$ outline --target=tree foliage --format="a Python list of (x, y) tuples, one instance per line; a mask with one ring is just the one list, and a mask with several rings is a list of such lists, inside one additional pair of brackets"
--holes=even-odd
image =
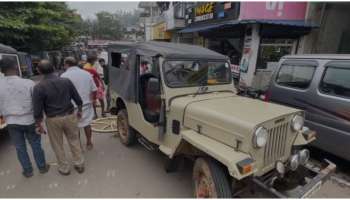
[(0, 42), (11, 46), (19, 50), (31, 52), (37, 51), (58, 49), (68, 44), (75, 39), (75, 38), (79, 33), (79, 29), (76, 28), (80, 26), (82, 18), (71, 9), (63, 2), (0, 2)]
[(120, 11), (113, 13), (103, 11), (96, 13), (96, 19), (85, 19), (81, 26), (82, 34), (89, 36), (93, 39), (119, 40), (123, 38), (123, 31), (126, 27), (130, 25), (134, 25), (138, 22), (139, 12), (137, 11), (130, 12)]

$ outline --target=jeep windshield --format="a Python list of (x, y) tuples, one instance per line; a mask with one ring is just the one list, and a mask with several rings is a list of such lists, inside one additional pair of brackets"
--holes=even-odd
[(175, 60), (171, 60), (164, 63), (163, 68), (164, 78), (167, 86), (174, 88), (181, 87), (188, 87), (203, 86), (212, 85), (227, 84), (231, 83), (231, 73), (230, 68), (228, 63), (224, 61), (211, 61), (205, 62), (201, 61)]

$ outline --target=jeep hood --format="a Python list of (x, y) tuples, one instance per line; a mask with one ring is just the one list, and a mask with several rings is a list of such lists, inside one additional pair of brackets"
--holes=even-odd
[(186, 128), (189, 128), (208, 136), (214, 139), (219, 140), (230, 145), (232, 141), (233, 143), (232, 134), (237, 140), (242, 141), (248, 138), (250, 139), (252, 132), (256, 126), (279, 117), (301, 111), (292, 108), (262, 101), (226, 93), (227, 94), (211, 95), (209, 94), (200, 98), (186, 97), (182, 97), (181, 103), (186, 104), (183, 116), (183, 123)]

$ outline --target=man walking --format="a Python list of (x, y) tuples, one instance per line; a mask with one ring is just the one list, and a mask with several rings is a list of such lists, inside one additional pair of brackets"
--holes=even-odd
[[(40, 128), (43, 120), (43, 112), (45, 112), (47, 118), (46, 123), (48, 129), (48, 133), (52, 148), (55, 153), (58, 163), (58, 172), (62, 175), (70, 175), (70, 168), (63, 147), (63, 136), (64, 134), (72, 152), (74, 167), (78, 173), (84, 173), (84, 159), (83, 157), (78, 134), (78, 119), (81, 118), (82, 112), (82, 100), (72, 82), (68, 79), (59, 77), (54, 74), (54, 69), (48, 60), (42, 60), (38, 66), (38, 72), (44, 75), (43, 79), (34, 88), (33, 93), (34, 113), (34, 117), (37, 124)], [(76, 115), (74, 113), (74, 107), (71, 101), (73, 100), (78, 107)]]
[(106, 97), (107, 105), (106, 112), (109, 112), (110, 108), (111, 98), (110, 93), (109, 78), (109, 74), (108, 65), (106, 63), (104, 58), (100, 58), (99, 61), (100, 64), (103, 69), (104, 78), (103, 76), (104, 83), (106, 86)]
[(68, 78), (73, 84), (77, 90), (83, 102), (83, 109), (82, 107), (83, 112), (82, 117), (79, 122), (78, 125), (79, 128), (83, 128), (87, 139), (87, 149), (90, 150), (93, 148), (92, 139), (92, 133), (90, 125), (94, 117), (94, 110), (93, 105), (96, 100), (96, 94), (97, 88), (92, 77), (90, 73), (82, 69), (77, 66), (77, 61), (72, 57), (67, 57), (64, 61), (64, 68), (67, 70), (60, 77)]
[[(96, 98), (98, 99), (101, 106), (101, 115), (102, 117), (106, 117), (104, 102), (105, 95), (105, 91), (103, 82), (95, 67), (94, 68), (94, 63), (96, 63), (97, 57), (93, 55), (89, 55), (87, 59), (87, 63), (84, 65), (83, 69), (89, 72), (92, 76), (95, 83), (97, 87), (97, 91)], [(97, 118), (97, 112), (96, 105), (94, 105), (95, 118)]]
[(5, 121), (8, 125), (8, 130), (11, 138), (16, 148), (18, 159), (23, 169), (22, 173), (25, 177), (29, 177), (33, 176), (33, 168), (26, 147), (26, 140), (28, 141), (32, 149), (35, 160), (40, 173), (45, 173), (49, 171), (49, 167), (46, 163), (44, 152), (41, 146), (41, 135), (36, 132), (35, 122), (33, 115), (32, 90), (34, 86), (34, 82), (30, 80), (20, 78), (18, 75), (17, 65), (16, 60), (5, 58), (0, 61), (1, 72), (5, 74), (5, 78), (0, 81), (0, 114), (4, 117)]

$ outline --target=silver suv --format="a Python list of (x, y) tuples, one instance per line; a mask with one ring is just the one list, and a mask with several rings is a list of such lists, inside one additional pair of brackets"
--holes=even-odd
[(274, 74), (268, 91), (265, 98), (271, 101), (305, 110), (306, 117), (305, 124), (311, 129), (317, 132), (318, 138), (311, 145), (350, 161), (350, 155), (346, 147), (350, 146), (350, 55), (321, 55), (315, 54), (313, 55), (298, 55), (286, 56), (281, 59), (278, 67)]

